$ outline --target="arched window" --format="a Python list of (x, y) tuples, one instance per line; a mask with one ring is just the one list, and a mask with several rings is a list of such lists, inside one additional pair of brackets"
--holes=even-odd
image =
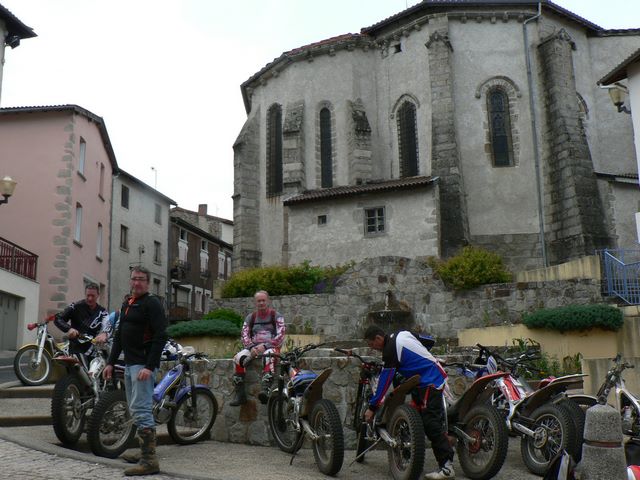
[(501, 87), (493, 87), (487, 93), (487, 108), (490, 131), (490, 141), (493, 164), (494, 167), (500, 167), (513, 166), (514, 162), (509, 106), (509, 101), (507, 93)]
[(397, 112), (397, 122), (399, 146), (400, 177), (408, 177), (418, 175), (418, 146), (417, 133), (416, 108), (414, 104), (406, 100), (400, 107)]
[(283, 152), (282, 129), (282, 110), (280, 105), (274, 104), (268, 109), (267, 115), (267, 196), (282, 194), (283, 186)]
[(320, 110), (320, 150), (321, 172), (321, 188), (328, 188), (333, 186), (332, 149), (331, 126), (331, 113), (329, 109), (325, 107)]

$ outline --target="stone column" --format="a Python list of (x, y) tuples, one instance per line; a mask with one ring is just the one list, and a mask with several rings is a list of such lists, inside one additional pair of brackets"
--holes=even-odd
[(286, 113), (283, 123), (283, 190), (285, 194), (301, 193), (306, 187), (305, 182), (304, 139), (303, 130), (304, 108), (304, 101), (301, 100), (287, 106)]
[(546, 123), (543, 139), (545, 143), (543, 163), (545, 172), (545, 222), (548, 226), (547, 230), (550, 262), (556, 264), (590, 254), (596, 249), (612, 246), (611, 240), (607, 231), (604, 208), (597, 186), (593, 165), (585, 133), (581, 122), (575, 82), (572, 54), (575, 45), (567, 33), (563, 29), (543, 40), (538, 47), (541, 70), (542, 89), (544, 96)]
[(354, 102), (349, 101), (348, 105), (351, 115), (350, 128), (348, 132), (348, 179), (350, 185), (365, 183), (372, 178), (372, 157), (371, 128), (361, 99), (358, 99)]
[(455, 127), (455, 110), (453, 86), (453, 70), (451, 64), (453, 49), (448, 36), (448, 18), (444, 15), (437, 15), (429, 19), (429, 25), (431, 33), (425, 45), (428, 51), (430, 78), (432, 125), (432, 175), (440, 177), (440, 184), (441, 255), (445, 257), (451, 256), (468, 243), (469, 232), (463, 181), (460, 165), (460, 156)]
[(246, 121), (233, 146), (234, 152), (234, 193), (233, 197), (234, 207), (233, 251), (232, 264), (233, 271), (261, 266), (261, 253), (258, 241), (260, 237), (259, 212), (260, 201), (259, 197), (261, 176), (260, 171), (260, 107), (256, 112)]

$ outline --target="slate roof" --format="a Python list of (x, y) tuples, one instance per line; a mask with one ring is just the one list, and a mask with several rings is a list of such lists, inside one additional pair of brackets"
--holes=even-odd
[(8, 36), (16, 35), (22, 39), (31, 38), (37, 36), (31, 27), (29, 27), (20, 20), (10, 11), (7, 8), (0, 4), (0, 19), (4, 21), (6, 25), (8, 32)]
[(439, 177), (425, 176), (416, 176), (390, 180), (369, 182), (365, 184), (334, 187), (307, 191), (303, 193), (290, 198), (284, 201), (284, 205), (294, 205), (306, 202), (311, 202), (370, 193), (375, 193), (418, 188), (427, 186), (437, 182)]

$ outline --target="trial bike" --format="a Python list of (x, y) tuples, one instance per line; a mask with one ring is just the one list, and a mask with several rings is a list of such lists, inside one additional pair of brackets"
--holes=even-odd
[[(522, 363), (541, 358), (534, 351), (525, 352), (515, 359), (505, 359), (495, 352), (477, 343), (480, 352), (475, 364), (484, 365), (489, 374), (502, 370), (506, 375), (494, 381), (491, 401), (502, 413), (510, 432), (521, 437), (521, 455), (528, 470), (534, 474), (542, 476), (548, 469), (552, 461), (560, 451), (565, 450), (578, 460), (581, 453), (582, 434), (584, 429), (584, 411), (568, 399), (567, 390), (580, 386), (585, 375), (577, 374), (547, 379), (541, 383), (540, 388), (534, 389), (516, 373)], [(480, 369), (479, 374), (485, 373)]]
[(61, 355), (68, 355), (68, 342), (57, 343), (53, 336), (48, 333), (47, 324), (55, 319), (55, 315), (52, 315), (39, 322), (29, 323), (26, 328), (30, 331), (37, 329), (36, 342), (32, 344), (27, 344), (21, 347), (16, 353), (13, 364), (15, 375), (24, 385), (31, 386), (38, 386), (44, 384), (50, 379), (52, 371), (52, 358)]
[[(192, 362), (196, 360), (208, 360), (203, 353), (194, 352), (190, 347), (179, 348), (176, 354), (177, 364), (164, 375), (154, 388), (152, 413), (156, 424), (167, 424), (168, 433), (175, 443), (186, 445), (195, 443), (208, 437), (218, 412), (218, 404), (209, 387), (203, 384), (197, 384), (195, 375), (192, 371)], [(135, 435), (135, 425), (129, 411), (124, 390), (106, 391), (96, 404), (88, 421), (87, 436), (91, 450), (96, 455), (111, 458), (115, 458), (124, 452)]]
[[(352, 425), (356, 432), (356, 461), (363, 463), (366, 453), (382, 442), (388, 446), (388, 457), (391, 473), (395, 480), (408, 480), (420, 478), (423, 468), (425, 450), (424, 427), (415, 403), (405, 404), (405, 396), (419, 385), (420, 379), (417, 375), (401, 383), (385, 397), (382, 407), (377, 411), (372, 423), (367, 423), (363, 417), (377, 385), (377, 380), (382, 364), (378, 359), (367, 360), (351, 350), (337, 349), (335, 350), (360, 361), (360, 372)], [(481, 400), (481, 395), (492, 380), (505, 374), (497, 374), (476, 380), (458, 400), (454, 401), (446, 386), (443, 398), (443, 407), (446, 419), (445, 428), (449, 437), (457, 440), (457, 452), (462, 469), (468, 478), (478, 480), (490, 479), (498, 473), (505, 461), (508, 445), (508, 431), (497, 410)]]
[[(107, 382), (103, 381), (102, 374), (110, 352), (108, 344), (97, 344), (94, 337), (87, 335), (79, 335), (76, 340), (80, 345), (92, 344), (86, 355), (81, 353), (56, 356), (53, 361), (65, 367), (67, 374), (56, 382), (53, 391), (51, 405), (51, 412), (54, 431), (58, 439), (65, 445), (75, 445), (84, 431), (87, 414), (93, 409), (96, 402), (107, 388)], [(112, 388), (124, 391), (123, 374), (124, 368), (120, 363), (116, 368)]]
[(344, 456), (344, 438), (340, 416), (334, 404), (329, 400), (322, 398), (323, 385), (333, 371), (329, 368), (317, 374), (310, 370), (300, 369), (299, 362), (305, 353), (321, 345), (310, 344), (284, 353), (265, 353), (262, 357), (273, 357), (278, 359), (275, 387), (270, 392), (267, 404), (268, 420), (270, 430), (279, 448), (285, 452), (295, 454), (301, 447), (306, 437), (310, 439), (315, 461), (320, 471), (327, 475), (335, 475), (342, 467)]

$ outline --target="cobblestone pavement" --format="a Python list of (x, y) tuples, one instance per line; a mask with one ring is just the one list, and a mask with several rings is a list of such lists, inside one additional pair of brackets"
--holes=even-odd
[[(51, 480), (68, 479), (105, 480), (120, 479), (124, 477), (123, 470), (99, 464), (86, 462), (50, 454), (26, 448), (14, 443), (0, 439), (0, 450), (2, 457), (0, 472), (0, 478), (16, 480)], [(159, 480), (172, 480), (178, 477), (163, 475), (151, 475), (144, 478)]]

